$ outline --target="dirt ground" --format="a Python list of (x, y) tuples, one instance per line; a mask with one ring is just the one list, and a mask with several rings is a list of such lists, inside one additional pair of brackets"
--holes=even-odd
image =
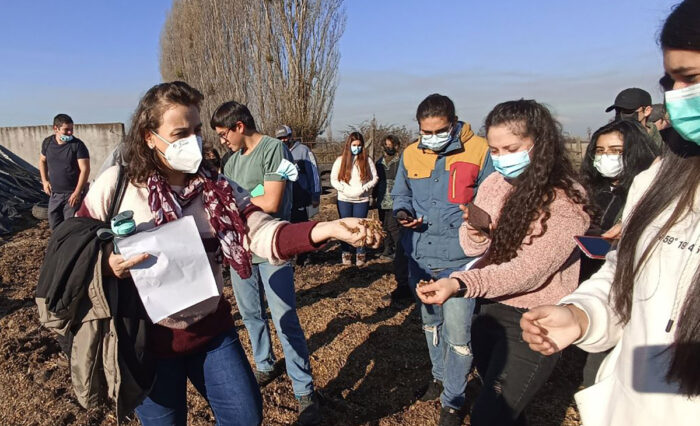
[[(316, 386), (327, 398), (323, 407), (324, 425), (432, 425), (438, 422), (439, 402), (417, 402), (416, 393), (430, 378), (430, 364), (418, 313), (412, 303), (395, 310), (384, 297), (396, 286), (389, 263), (373, 259), (362, 269), (341, 266), (338, 245), (332, 244), (313, 255), (311, 265), (296, 268), (295, 277), (299, 318), (307, 336)], [(50, 331), (40, 327), (33, 297), (41, 263), (50, 234), (47, 222), (28, 221), (24, 230), (0, 240), (0, 425), (116, 425), (113, 408), (108, 406), (88, 410), (81, 408), (73, 396), (68, 369), (59, 364), (59, 349)], [(579, 419), (573, 403), (573, 394), (580, 383), (583, 354), (574, 348), (565, 352), (554, 373), (527, 410), (528, 419), (532, 425), (579, 425)], [(264, 403), (264, 425), (291, 425), (296, 420), (296, 404), (289, 379), (284, 374), (262, 389)], [(214, 418), (204, 399), (189, 386), (189, 425), (214, 424)], [(248, 336), (236, 308), (229, 285), (224, 294), (232, 302), (238, 331), (247, 353), (251, 354)], [(321, 218), (330, 219), (337, 217), (333, 204), (322, 205)], [(277, 358), (283, 359), (280, 343), (273, 337)], [(470, 400), (479, 389), (470, 385)], [(128, 425), (139, 423), (133, 416)]]

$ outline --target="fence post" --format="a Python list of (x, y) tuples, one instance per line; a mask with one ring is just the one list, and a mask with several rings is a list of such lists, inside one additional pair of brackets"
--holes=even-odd
[(371, 148), (370, 151), (370, 155), (373, 160), (376, 158), (375, 154), (376, 150), (375, 137), (376, 119), (374, 114), (371, 122), (370, 133)]
[(579, 159), (579, 164), (582, 164), (583, 162), (584, 156), (582, 150), (582, 142), (581, 138), (577, 138), (578, 153)]

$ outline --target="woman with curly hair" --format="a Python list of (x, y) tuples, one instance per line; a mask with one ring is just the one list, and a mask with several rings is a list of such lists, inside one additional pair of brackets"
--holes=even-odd
[(483, 182), (473, 203), (489, 213), (492, 221), (489, 236), (465, 222), (460, 228), (460, 242), (467, 256), (483, 256), (470, 270), (453, 272), (450, 276), (416, 289), (418, 296), (425, 304), (441, 304), (453, 296), (480, 298), (471, 328), (474, 362), (483, 382), (483, 387), (472, 408), (471, 425), (517, 424), (524, 421), (523, 410), (552, 372), (558, 359), (530, 351), (520, 337), (519, 319), (530, 307), (553, 302), (574, 291), (578, 283), (579, 257), (573, 237), (585, 233), (590, 223), (585, 192), (576, 181), (576, 174), (568, 158), (560, 127), (546, 107), (532, 100), (519, 100), (500, 103), (487, 116), (485, 124), (492, 160), (497, 171)]
[(582, 182), (599, 214), (599, 219), (592, 227), (592, 231), (600, 234), (610, 229), (618, 221), (630, 187), (636, 175), (647, 169), (661, 152), (638, 122), (630, 120), (616, 120), (601, 127), (593, 133), (581, 166), (581, 174)]
[[(660, 151), (642, 125), (632, 120), (617, 120), (603, 126), (594, 132), (581, 167), (581, 178), (597, 214), (587, 235), (601, 235), (606, 238), (619, 239), (620, 222), (622, 213), (632, 181), (641, 172), (647, 169), (660, 154)], [(583, 372), (583, 386), (591, 386), (594, 382), (596, 372), (609, 351), (589, 354)], [(583, 282), (602, 267), (604, 261), (582, 256), (579, 281)]]

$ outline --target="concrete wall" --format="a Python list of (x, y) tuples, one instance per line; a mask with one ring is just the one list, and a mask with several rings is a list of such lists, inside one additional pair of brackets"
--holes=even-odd
[[(90, 154), (91, 173), (90, 180), (94, 179), (102, 163), (112, 149), (122, 142), (124, 135), (124, 123), (106, 123), (102, 124), (74, 124), (74, 135), (83, 141), (86, 145)], [(0, 145), (10, 150), (15, 154), (34, 166), (38, 167), (41, 144), (46, 137), (53, 134), (52, 126), (46, 125), (44, 126), (0, 127)]]

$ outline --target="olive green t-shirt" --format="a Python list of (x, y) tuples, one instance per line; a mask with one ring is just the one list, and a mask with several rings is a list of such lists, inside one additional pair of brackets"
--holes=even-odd
[[(253, 191), (259, 185), (264, 185), (264, 181), (284, 181), (283, 177), (276, 172), (283, 158), (293, 162), (292, 155), (282, 141), (264, 135), (260, 142), (250, 151), (244, 154), (242, 149), (232, 154), (224, 166), (224, 175), (249, 192)], [(292, 184), (287, 182), (279, 211), (271, 216), (285, 220), (289, 220), (291, 215), (292, 199)], [(259, 263), (265, 260), (254, 255), (253, 262)]]

